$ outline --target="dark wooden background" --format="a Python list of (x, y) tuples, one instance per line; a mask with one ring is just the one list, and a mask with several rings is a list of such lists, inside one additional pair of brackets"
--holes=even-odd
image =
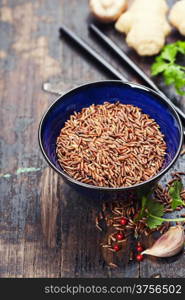
[[(166, 260), (146, 259), (140, 264), (134, 262), (112, 271), (106, 264), (102, 256), (99, 245), (103, 235), (96, 230), (94, 221), (98, 208), (89, 204), (64, 184), (61, 178), (48, 167), (39, 150), (37, 136), (38, 125), (42, 115), (47, 108), (57, 96), (42, 91), (42, 87), (45, 81), (50, 88), (57, 89), (62, 93), (71, 88), (83, 83), (112, 78), (83, 57), (74, 46), (59, 40), (58, 35), (59, 26), (64, 23), (84, 38), (127, 76), (129, 80), (137, 81), (136, 76), (113, 56), (96, 43), (88, 34), (87, 23), (91, 21), (87, 0), (0, 0), (0, 67), (1, 123), (0, 130), (1, 152), (0, 225), (0, 277), (7, 277), (151, 277), (158, 275), (165, 277), (185, 277), (185, 257), (181, 254), (178, 258)], [(124, 38), (109, 25), (106, 33), (116, 41), (148, 74), (150, 64), (154, 58), (140, 58), (133, 51), (128, 49), (124, 42)], [(173, 170), (184, 171), (184, 157), (180, 157)], [(168, 40), (183, 39), (178, 33), (174, 32)], [(168, 173), (163, 180), (163, 184), (170, 178)], [(166, 90), (172, 98), (174, 90)], [(183, 99), (179, 97), (180, 104), (183, 108)], [(170, 5), (176, 1), (169, 1)]]

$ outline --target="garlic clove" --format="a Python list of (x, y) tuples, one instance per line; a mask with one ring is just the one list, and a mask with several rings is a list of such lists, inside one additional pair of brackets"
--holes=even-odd
[(150, 255), (158, 257), (170, 257), (175, 255), (181, 251), (184, 245), (185, 238), (184, 237), (184, 229), (182, 226), (178, 225), (179, 226), (174, 226), (172, 227), (155, 242), (152, 247), (142, 252), (142, 254)]

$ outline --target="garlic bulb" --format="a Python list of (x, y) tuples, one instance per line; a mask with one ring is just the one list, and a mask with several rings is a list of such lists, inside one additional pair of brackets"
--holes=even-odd
[(184, 229), (183, 227), (178, 225), (178, 226), (169, 227), (171, 228), (157, 240), (152, 247), (142, 252), (142, 254), (150, 255), (158, 257), (169, 257), (173, 256), (181, 251), (184, 245)]

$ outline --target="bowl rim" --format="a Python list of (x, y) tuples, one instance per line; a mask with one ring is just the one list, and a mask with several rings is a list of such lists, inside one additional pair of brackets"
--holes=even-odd
[[(83, 84), (71, 89), (58, 97), (48, 108), (43, 115), (39, 124), (38, 132), (38, 136), (39, 144), (41, 151), (45, 159), (50, 166), (52, 168), (59, 174), (66, 178), (69, 182), (85, 188), (96, 190), (107, 191), (128, 191), (137, 188), (141, 187), (146, 184), (148, 184), (158, 179), (166, 173), (176, 161), (179, 156), (182, 147), (183, 139), (183, 129), (182, 124), (180, 118), (173, 105), (168, 98), (158, 92), (157, 92), (152, 89), (140, 84), (132, 82), (124, 82), (120, 80), (102, 80), (98, 81), (90, 82)], [(168, 166), (154, 176), (148, 180), (137, 184), (126, 187), (102, 187), (83, 183), (71, 177), (66, 173), (62, 170), (60, 170), (51, 162), (44, 149), (42, 142), (42, 129), (44, 121), (47, 116), (54, 106), (60, 101), (66, 101), (65, 96), (70, 94), (81, 89), (81, 88), (99, 84), (107, 84), (113, 83), (111, 84), (120, 84), (128, 86), (132, 88), (138, 88), (149, 92), (159, 97), (169, 108), (173, 113), (177, 121), (180, 128), (180, 139), (178, 148), (174, 157)]]

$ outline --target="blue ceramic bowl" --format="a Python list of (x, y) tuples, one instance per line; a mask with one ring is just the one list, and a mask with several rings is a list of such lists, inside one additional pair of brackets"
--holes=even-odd
[[(156, 182), (170, 169), (170, 167), (174, 164), (180, 153), (182, 144), (183, 135), (181, 122), (176, 112), (166, 99), (159, 94), (150, 89), (140, 85), (132, 83), (123, 83), (120, 81), (102, 81), (83, 85), (72, 90), (60, 97), (52, 104), (44, 115), (40, 123), (39, 130), (39, 143), (43, 154), (46, 160), (52, 168), (62, 176), (65, 181), (80, 190), (105, 192), (145, 192), (157, 183)], [(80, 112), (84, 107), (88, 107), (92, 104), (102, 104), (106, 101), (113, 103), (119, 100), (122, 104), (131, 104), (140, 107), (144, 113), (148, 114), (152, 118), (160, 125), (161, 130), (164, 135), (167, 146), (167, 152), (163, 167), (157, 175), (147, 181), (128, 187), (113, 188), (105, 187), (99, 187), (79, 182), (70, 177), (61, 167), (57, 161), (56, 150), (56, 140), (65, 122), (75, 111)]]

